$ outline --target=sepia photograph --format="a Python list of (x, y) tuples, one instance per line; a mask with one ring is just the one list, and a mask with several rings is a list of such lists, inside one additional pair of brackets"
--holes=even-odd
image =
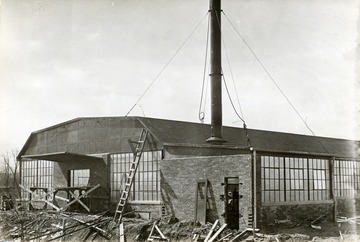
[(124, 241), (255, 242), (315, 242), (360, 241), (360, 159), (360, 0), (94, 0), (0, 0), (0, 242), (17, 241)]

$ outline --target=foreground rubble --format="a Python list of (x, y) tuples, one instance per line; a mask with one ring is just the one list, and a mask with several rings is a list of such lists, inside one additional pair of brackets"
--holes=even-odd
[(118, 225), (112, 222), (112, 217), (105, 213), (95, 215), (74, 213), (61, 213), (45, 211), (18, 211), (12, 210), (0, 212), (0, 241), (120, 241), (201, 241), (209, 242), (218, 241), (224, 241), (231, 242), (235, 241), (270, 242), (298, 242), (309, 241), (324, 242), (347, 241), (360, 241), (360, 238), (357, 232), (357, 225), (359, 225), (359, 218), (350, 218), (340, 217), (337, 223), (321, 222), (323, 223), (315, 225), (303, 224), (281, 224), (273, 232), (254, 230), (250, 228), (239, 231), (227, 229), (225, 224), (220, 225), (217, 220), (214, 224), (208, 223), (202, 226), (200, 223), (190, 220), (180, 221), (176, 218), (172, 217), (166, 217), (156, 220), (144, 220), (136, 218), (123, 218), (124, 232), (124, 236), (121, 236)]

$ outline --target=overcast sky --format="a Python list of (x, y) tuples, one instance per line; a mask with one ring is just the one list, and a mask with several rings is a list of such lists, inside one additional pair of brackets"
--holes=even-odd
[[(208, 0), (82, 0), (47, 1), (33, 0), (1, 0), (0, 39), (0, 153), (15, 149), (21, 149), (31, 132), (78, 117), (124, 116), (200, 21), (204, 19), (190, 38), (149, 90), (129, 115), (198, 122), (198, 113), (203, 75), (207, 24), (206, 14), (208, 9)], [(222, 0), (222, 9), (314, 132), (318, 136), (352, 139), (360, 139), (360, 132), (355, 132), (356, 102), (359, 88), (356, 84), (359, 55), (359, 30), (360, 0)], [(244, 116), (249, 128), (312, 135), (303, 123), (223, 16), (222, 21), (222, 33)], [(223, 99), (223, 124), (231, 126), (242, 126), (224, 92)], [(225, 52), (223, 50), (223, 63), (224, 75), (235, 103), (237, 104), (235, 91)], [(207, 97), (206, 124), (210, 121), (209, 101)]]

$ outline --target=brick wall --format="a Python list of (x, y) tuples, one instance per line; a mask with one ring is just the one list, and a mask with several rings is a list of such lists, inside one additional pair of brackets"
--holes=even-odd
[(239, 188), (239, 193), (244, 196), (239, 201), (240, 206), (239, 210), (242, 217), (239, 218), (240, 228), (247, 227), (248, 219), (248, 212), (251, 208), (252, 193), (251, 186), (251, 154), (247, 155), (216, 156), (210, 157), (194, 157), (167, 159), (161, 161), (161, 193), (162, 201), (168, 214), (172, 214), (181, 220), (184, 219), (194, 219), (195, 215), (196, 193), (196, 188), (197, 180), (206, 179), (209, 181), (208, 203), (210, 206), (210, 210), (207, 215), (209, 222), (213, 222), (217, 219), (224, 224), (224, 218), (222, 215), (224, 212), (224, 202), (220, 200), (220, 195), (224, 194), (224, 188), (221, 184), (225, 177), (239, 177), (239, 182), (243, 183)]

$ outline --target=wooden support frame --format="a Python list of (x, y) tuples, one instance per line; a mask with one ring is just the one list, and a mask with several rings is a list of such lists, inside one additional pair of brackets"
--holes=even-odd
[(47, 197), (51, 195), (55, 191), (49, 190), (51, 191), (46, 191), (43, 189), (42, 189), (45, 193), (45, 195), (43, 196), (37, 194), (34, 192), (38, 189), (35, 189), (33, 192), (31, 189), (27, 188), (20, 184), (19, 183), (19, 187), (25, 191), (29, 193), (30, 193), (30, 195), (39, 198), (31, 201), (39, 201), (44, 202), (52, 207), (57, 211), (60, 211), (60, 208), (55, 205), (47, 200)]
[(74, 198), (74, 200), (73, 200), (68, 203), (63, 207), (59, 210), (61, 211), (64, 211), (65, 210), (71, 205), (77, 202), (82, 203), (80, 200), (82, 198), (86, 196), (93, 191), (99, 187), (100, 187), (100, 184), (97, 184), (97, 185), (87, 191), (83, 194), (81, 194), (81, 195)]
[[(82, 206), (89, 212), (90, 212), (90, 208), (83, 203), (80, 199), (88, 195), (95, 190), (100, 187), (100, 183), (86, 191), (82, 194), (78, 196), (75, 194), (70, 190), (68, 190), (68, 193), (75, 199), (71, 200), (67, 199), (53, 194), (59, 190), (57, 189), (44, 188), (36, 187), (28, 188), (20, 184), (19, 183), (19, 187), (23, 190), (29, 193), (31, 196), (30, 202), (32, 201), (37, 202), (35, 201), (43, 202), (47, 204), (56, 210), (57, 212), (64, 211), (73, 204), (77, 202)], [(66, 206), (60, 207), (56, 206), (54, 203), (49, 201), (47, 197), (53, 197), (67, 202)], [(35, 193), (35, 191), (40, 189), (45, 192), (45, 194), (41, 195)], [(31, 199), (34, 197), (36, 199)]]
[[(157, 225), (156, 226), (156, 221), (155, 221), (152, 227), (151, 231), (147, 240), (148, 241), (160, 240), (164, 240), (168, 241), (168, 240), (165, 236), (161, 231)], [(155, 233), (156, 232), (160, 235), (158, 236), (154, 235)]]
[(69, 191), (70, 195), (72, 195), (78, 203), (84, 207), (87, 211), (88, 212), (90, 212), (90, 209), (80, 200), (79, 196), (78, 196), (71, 191)]

